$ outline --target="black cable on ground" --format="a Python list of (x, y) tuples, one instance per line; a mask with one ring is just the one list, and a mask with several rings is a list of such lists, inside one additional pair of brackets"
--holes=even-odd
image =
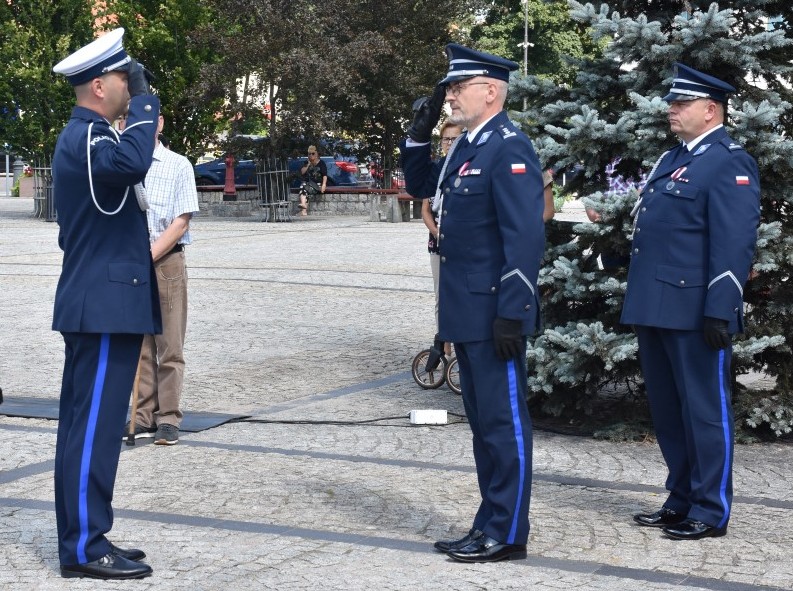
[[(357, 421), (323, 420), (304, 420), (298, 419), (294, 420), (280, 419), (235, 418), (227, 422), (241, 423), (274, 424), (315, 425), (361, 426), (371, 425), (378, 422), (384, 421), (409, 419), (409, 415), (395, 416), (356, 420)], [(402, 424), (398, 425), (381, 425), (379, 426), (396, 427), (440, 426), (445, 426), (464, 423), (467, 423), (467, 419), (448, 422), (444, 424), (422, 424), (418, 425), (410, 424), (406, 425)], [(452, 416), (459, 417), (466, 419), (464, 415), (453, 413), (446, 413)]]

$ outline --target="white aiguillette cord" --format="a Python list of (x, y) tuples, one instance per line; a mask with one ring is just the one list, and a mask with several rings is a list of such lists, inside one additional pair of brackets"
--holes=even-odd
[[(663, 159), (670, 151), (666, 151), (657, 160), (652, 168), (645, 184), (645, 188), (649, 184), (653, 177), (658, 167)], [(638, 217), (638, 212), (643, 198), (641, 192), (635, 204), (630, 213), (630, 217), (634, 217), (634, 223), (633, 227), (635, 228)]]
[(436, 189), (436, 193), (432, 201), (432, 211), (438, 214), (438, 233), (440, 236), (440, 231), (442, 215), (443, 193), (441, 189), (447, 167), (456, 148), (458, 143), (462, 141), (464, 137), (467, 137), (467, 132), (466, 134), (462, 134), (452, 143), (444, 161), (439, 177)]
[[(129, 187), (126, 188), (124, 196), (120, 205), (115, 211), (109, 212), (104, 210), (98, 203), (95, 194), (92, 179), (91, 156), (91, 133), (94, 122), (92, 121), (89, 125), (87, 135), (86, 147), (87, 149), (87, 161), (89, 185), (92, 198), (96, 207), (102, 214), (109, 215), (115, 215), (122, 209), (126, 201), (128, 195)], [(119, 141), (117, 132), (112, 127), (108, 128), (116, 135), (116, 144)]]

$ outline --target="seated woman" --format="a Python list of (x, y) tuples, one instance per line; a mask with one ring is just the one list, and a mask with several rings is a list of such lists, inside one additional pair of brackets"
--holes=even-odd
[(319, 157), (316, 146), (311, 145), (308, 149), (308, 159), (306, 163), (300, 170), (303, 180), (299, 192), (300, 203), (298, 206), (301, 211), (302, 216), (307, 215), (307, 205), (308, 197), (320, 193), (324, 194), (327, 184), (328, 177), (327, 166)]

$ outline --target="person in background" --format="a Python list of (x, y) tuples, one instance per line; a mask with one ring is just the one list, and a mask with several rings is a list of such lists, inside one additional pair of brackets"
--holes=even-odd
[(300, 202), (298, 207), (301, 211), (302, 216), (307, 215), (307, 204), (309, 195), (314, 195), (318, 193), (324, 194), (326, 189), (328, 177), (327, 165), (320, 158), (316, 146), (312, 145), (308, 149), (308, 160), (300, 170), (303, 180), (300, 188), (299, 195)]
[(161, 141), (164, 118), (160, 115), (157, 130), (158, 140), (153, 152), (153, 161), (145, 180), (145, 190), (149, 207), (147, 214), (152, 257), (155, 265), (163, 324), (162, 335), (145, 335), (142, 347), (137, 411), (134, 430), (135, 438), (154, 436), (154, 443), (158, 445), (175, 445), (179, 438), (179, 429), (183, 415), (180, 406), (184, 377), (185, 360), (183, 352), (186, 332), (188, 299), (185, 248), (193, 242), (189, 229), (191, 218), (199, 209), (193, 168), (188, 159), (166, 148)]
[(543, 221), (547, 222), (553, 218), (555, 214), (555, 209), (553, 189), (553, 181), (554, 181), (552, 173), (550, 169), (543, 170), (543, 192), (544, 202)]
[[(144, 334), (160, 333), (161, 323), (156, 278), (149, 246), (146, 216), (133, 188), (144, 179), (151, 164), (160, 105), (158, 98), (151, 94), (146, 70), (127, 55), (122, 46), (123, 27), (105, 34), (58, 63), (52, 70), (67, 77), (75, 92), (77, 103), (65, 128), (58, 137), (52, 165), (53, 185), (59, 230), (58, 243), (63, 251), (62, 269), (55, 295), (53, 329), (63, 333), (65, 353), (54, 467), (55, 504), (61, 576), (106, 579), (132, 579), (151, 575), (152, 567), (139, 561), (146, 557), (141, 550), (119, 548), (105, 537), (113, 525), (112, 501), (120, 451), (119, 437), (124, 425)], [(128, 112), (128, 130), (120, 136), (110, 123)]]
[[(435, 301), (435, 324), (437, 333), (438, 317), (440, 256), (438, 246), (438, 214), (437, 207), (440, 203), (433, 197), (422, 201), (421, 215), (424, 222), (429, 231), (429, 236), (427, 245), (430, 258), (430, 264), (434, 283)], [(445, 121), (440, 130), (440, 148), (441, 154), (444, 158), (452, 144), (461, 134), (463, 130), (460, 125)], [(451, 354), (451, 343), (447, 341), (444, 345), (444, 353), (448, 358)]]

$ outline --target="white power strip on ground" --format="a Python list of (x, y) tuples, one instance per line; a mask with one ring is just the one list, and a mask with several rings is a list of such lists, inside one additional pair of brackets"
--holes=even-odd
[(409, 416), (411, 424), (447, 424), (447, 410), (437, 410), (427, 409), (425, 410), (411, 410)]

